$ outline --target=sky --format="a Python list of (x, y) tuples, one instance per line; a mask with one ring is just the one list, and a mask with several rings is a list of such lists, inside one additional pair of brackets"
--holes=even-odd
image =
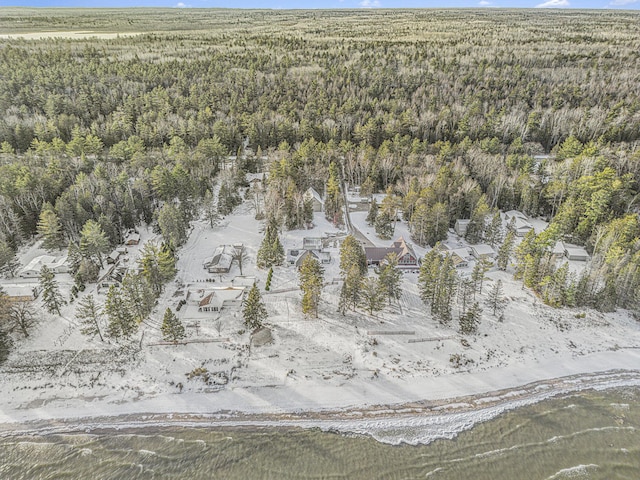
[(256, 8), (279, 9), (305, 9), (362, 8), (438, 8), (453, 7), (476, 8), (480, 7), (489, 8), (493, 7), (512, 8), (561, 8), (620, 9), (640, 9), (640, 0), (0, 0), (0, 6), (49, 7), (159, 7), (182, 8)]

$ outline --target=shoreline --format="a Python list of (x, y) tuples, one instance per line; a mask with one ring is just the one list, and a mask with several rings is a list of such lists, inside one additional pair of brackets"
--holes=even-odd
[(155, 432), (168, 428), (291, 428), (315, 429), (346, 435), (368, 436), (379, 442), (394, 445), (424, 445), (439, 439), (450, 439), (480, 423), (488, 421), (506, 412), (556, 397), (571, 395), (586, 391), (601, 391), (619, 388), (640, 388), (640, 370), (614, 369), (600, 372), (584, 373), (536, 381), (503, 389), (440, 399), (426, 399), (401, 403), (311, 410), (296, 409), (286, 412), (254, 412), (239, 410), (221, 410), (210, 412), (147, 412), (115, 413), (111, 415), (97, 415), (75, 416), (70, 412), (65, 416), (42, 419), (28, 419), (20, 422), (0, 421), (0, 439), (28, 435), (83, 434), (98, 435)]

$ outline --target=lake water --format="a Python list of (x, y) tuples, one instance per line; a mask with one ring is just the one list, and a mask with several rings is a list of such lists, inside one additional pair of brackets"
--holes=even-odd
[(360, 435), (352, 437), (318, 431), (289, 428), (226, 428), (222, 429), (178, 428), (147, 429), (105, 434), (62, 434), (0, 438), (0, 479), (212, 479), (472, 479), (476, 480), (557, 479), (640, 479), (640, 389), (627, 388), (598, 392), (587, 392), (549, 400), (509, 412), (462, 433), (452, 440), (439, 440), (423, 446), (391, 446)]

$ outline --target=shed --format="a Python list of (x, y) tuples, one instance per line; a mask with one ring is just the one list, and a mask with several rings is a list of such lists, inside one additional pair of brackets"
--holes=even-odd
[(303, 195), (303, 199), (306, 203), (306, 201), (311, 201), (313, 206), (313, 212), (319, 212), (323, 211), (324, 207), (324, 201), (322, 197), (314, 188), (310, 187), (311, 188), (307, 189)]
[(589, 259), (589, 255), (583, 247), (564, 243), (564, 253), (567, 259), (571, 261), (586, 261)]
[(458, 236), (464, 237), (466, 234), (467, 229), (470, 222), (470, 219), (457, 219), (454, 226), (454, 230)]
[(485, 258), (491, 260), (495, 258), (496, 254), (494, 250), (490, 245), (484, 244), (480, 244), (476, 245), (471, 245), (471, 251), (472, 255), (477, 259)]

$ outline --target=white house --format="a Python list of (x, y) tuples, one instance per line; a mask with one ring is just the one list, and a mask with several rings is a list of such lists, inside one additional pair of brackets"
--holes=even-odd
[(221, 288), (214, 288), (200, 291), (200, 298), (198, 302), (198, 312), (218, 312), (226, 309), (237, 310), (241, 308), (244, 297), (245, 287), (223, 287)]
[(466, 234), (467, 229), (470, 222), (470, 219), (458, 219), (455, 224), (454, 226), (454, 230), (459, 236), (464, 237)]
[(494, 250), (490, 245), (482, 244), (477, 244), (479, 245), (474, 245), (470, 246), (472, 255), (477, 259), (485, 258), (491, 260), (495, 258), (496, 254)]
[(303, 195), (303, 199), (306, 203), (306, 201), (311, 201), (313, 206), (313, 212), (319, 212), (323, 211), (324, 207), (324, 201), (321, 196), (314, 188), (310, 187), (311, 188), (307, 189)]
[(589, 259), (589, 255), (586, 250), (582, 247), (564, 243), (564, 253), (567, 259), (573, 261), (586, 261)]
[(203, 266), (210, 273), (227, 273), (230, 271), (233, 260), (237, 250), (236, 246), (228, 245), (221, 245), (216, 248), (212, 257), (204, 262)]
[(22, 278), (34, 278), (39, 277), (42, 267), (46, 265), (50, 270), (57, 274), (60, 273), (69, 273), (68, 259), (67, 256), (56, 257), (49, 255), (42, 255), (32, 259), (26, 267), (19, 272), (18, 276)]

